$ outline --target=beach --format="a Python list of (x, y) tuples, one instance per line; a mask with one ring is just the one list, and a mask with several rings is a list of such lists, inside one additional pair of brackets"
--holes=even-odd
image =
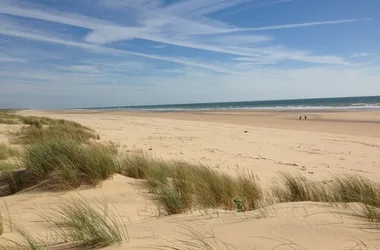
[[(227, 111), (148, 112), (52, 111), (26, 110), (17, 112), (23, 115), (42, 116), (58, 119), (72, 120), (95, 130), (100, 136), (102, 142), (112, 141), (117, 143), (120, 152), (128, 152), (140, 149), (166, 160), (182, 160), (194, 163), (200, 163), (218, 171), (236, 176), (243, 172), (253, 173), (264, 190), (268, 190), (276, 182), (279, 172), (284, 171), (301, 175), (316, 181), (331, 182), (335, 176), (349, 175), (364, 176), (374, 181), (380, 182), (380, 112), (376, 111)], [(364, 222), (346, 214), (344, 210), (325, 204), (308, 202), (275, 204), (264, 211), (254, 211), (244, 215), (223, 211), (195, 212), (162, 218), (158, 216), (153, 201), (147, 198), (147, 193), (139, 187), (139, 181), (117, 175), (97, 188), (80, 191), (72, 191), (60, 194), (48, 193), (23, 193), (4, 198), (14, 218), (27, 227), (33, 225), (42, 233), (45, 229), (40, 225), (36, 227), (33, 223), (36, 218), (34, 208), (43, 209), (58, 204), (61, 199), (70, 197), (79, 193), (89, 199), (100, 199), (104, 195), (129, 222), (130, 242), (113, 248), (118, 249), (140, 249), (140, 247), (163, 244), (164, 240), (180, 239), (186, 231), (180, 226), (187, 222), (202, 230), (211, 229), (215, 236), (235, 246), (252, 248), (239, 248), (244, 249), (278, 249), (374, 249), (380, 244), (371, 230), (363, 230)], [(5, 143), (7, 139), (5, 132), (10, 126), (0, 124), (0, 140)], [(362, 243), (368, 248), (360, 248)]]
[[(353, 173), (367, 175), (380, 181), (380, 176), (377, 172), (380, 165), (380, 145), (379, 141), (380, 133), (380, 112), (373, 111), (363, 112), (327, 112), (323, 113), (287, 112), (256, 112), (252, 111), (244, 112), (239, 111), (227, 112), (172, 112), (168, 113), (160, 112), (153, 113), (145, 112), (90, 112), (66, 111), (60, 112), (22, 111), (26, 115), (48, 116), (54, 118), (73, 120), (95, 129), (104, 141), (112, 140), (119, 144), (122, 150), (131, 150), (142, 149), (165, 159), (180, 159), (193, 162), (200, 162), (211, 167), (233, 174), (240, 170), (253, 171), (260, 179), (264, 185), (272, 182), (278, 171), (298, 171), (319, 180), (331, 178), (336, 174)], [(307, 120), (299, 120), (299, 116), (307, 114)]]

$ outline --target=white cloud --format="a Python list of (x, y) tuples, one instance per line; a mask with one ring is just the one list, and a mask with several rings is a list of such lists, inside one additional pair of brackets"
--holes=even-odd
[(234, 10), (227, 13), (229, 15), (238, 13), (249, 10), (253, 8), (263, 7), (273, 5), (285, 3), (291, 2), (294, 0), (277, 0), (271, 1), (269, 0), (262, 3), (256, 3), (254, 2), (250, 4), (247, 4), (240, 8)]
[(112, 25), (111, 23), (98, 19), (79, 15), (75, 14), (58, 11), (48, 8), (23, 2), (21, 5), (19, 1), (3, 0), (0, 3), (0, 13), (15, 16), (25, 17), (63, 24), (91, 29), (95, 29), (103, 27), (108, 25)]
[(85, 65), (71, 65), (69, 66), (68, 66), (58, 67), (63, 70), (68, 71), (82, 73), (88, 73), (93, 74), (91, 73), (97, 74), (102, 72), (97, 66)]
[[(199, 35), (223, 34), (237, 32), (246, 32), (306, 27), (347, 23), (360, 21), (356, 19), (350, 19), (289, 24), (251, 28), (242, 28), (218, 21), (210, 20), (206, 15), (249, 2), (249, 0), (228, 1), (218, 0), (202, 1), (204, 0), (182, 1), (169, 5), (164, 5), (159, 1), (142, 0), (138, 1), (123, 1), (119, 0), (101, 1), (105, 6), (116, 8), (127, 13), (135, 13), (137, 21), (143, 26), (132, 26), (126, 27), (107, 21), (82, 15), (57, 11), (33, 5), (20, 5), (8, 0), (0, 3), (0, 13), (37, 19), (90, 29), (92, 31), (84, 38), (88, 42), (98, 44), (105, 44), (123, 40), (142, 39), (187, 48), (196, 49), (246, 57), (254, 57), (260, 54), (259, 58), (268, 56), (270, 59), (263, 58), (263, 62), (277, 58), (278, 61), (287, 60), (296, 60), (306, 62), (336, 64), (346, 64), (343, 58), (327, 55), (314, 56), (304, 50), (303, 56), (289, 55), (286, 48), (282, 51), (276, 50), (283, 56), (276, 56), (270, 53), (270, 48), (251, 48), (247, 46), (241, 46), (245, 43), (240, 41), (247, 41), (246, 45), (258, 42), (270, 41), (273, 39), (266, 36), (250, 35), (224, 35), (219, 38), (227, 42), (222, 45), (217, 41), (213, 41)], [(149, 56), (145, 58), (157, 59), (157, 56)], [(17, 35), (14, 31), (6, 34)], [(136, 53), (135, 56), (145, 56), (142, 54)], [(239, 46), (231, 49), (235, 44)], [(89, 49), (89, 44), (84, 45)]]
[(16, 58), (5, 56), (0, 55), (0, 63), (3, 62), (27, 62), (27, 60), (26, 59)]
[(344, 19), (342, 20), (322, 21), (301, 23), (289, 24), (277, 25), (260, 27), (252, 28), (239, 28), (227, 30), (225, 32), (233, 32), (254, 31), (265, 31), (269, 30), (288, 29), (304, 27), (308, 27), (324, 25), (339, 24), (356, 22), (360, 21), (364, 21), (364, 18), (363, 20), (357, 19)]
[(372, 53), (363, 52), (359, 53), (355, 53), (351, 56), (354, 57), (366, 57), (375, 55), (375, 53)]
[(42, 32), (28, 29), (24, 29), (9, 22), (4, 22), (5, 19), (3, 19), (2, 26), (0, 26), (0, 34), (38, 41), (42, 42), (58, 44), (66, 46), (78, 48), (87, 50), (92, 52), (116, 56), (128, 55), (163, 61), (171, 62), (185, 65), (203, 68), (222, 73), (230, 73), (234, 74), (237, 72), (233, 72), (227, 69), (220, 68), (216, 66), (209, 64), (203, 63), (181, 58), (177, 58), (136, 52), (131, 51), (108, 48), (86, 43), (71, 41), (63, 38), (59, 38), (51, 36)]

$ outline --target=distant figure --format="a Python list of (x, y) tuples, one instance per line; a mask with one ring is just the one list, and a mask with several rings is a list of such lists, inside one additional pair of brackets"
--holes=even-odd
[(299, 120), (302, 120), (302, 116), (301, 117), (300, 115)]
[(307, 117), (307, 116), (304, 117), (306, 121)]

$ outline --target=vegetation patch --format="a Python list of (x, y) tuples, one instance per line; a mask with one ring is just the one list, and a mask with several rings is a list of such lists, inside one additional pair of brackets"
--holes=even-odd
[(54, 139), (50, 140), (43, 140), (27, 146), (25, 150), (25, 154), (23, 158), (23, 166), (25, 167), (29, 177), (36, 183), (47, 180), (58, 190), (72, 189), (78, 187), (82, 184), (96, 185), (113, 175), (116, 171), (118, 167), (117, 161), (115, 159), (114, 155), (110, 154), (109, 148), (100, 144), (79, 144), (77, 141), (68, 139)]
[(0, 174), (1, 188), (0, 195), (4, 196), (9, 194), (13, 194), (21, 190), (22, 186), (21, 179), (21, 175), (17, 172), (20, 168), (20, 166), (10, 162), (0, 162)]
[(87, 248), (96, 248), (105, 247), (116, 243), (120, 243), (125, 240), (128, 240), (126, 228), (120, 215), (112, 211), (105, 205), (99, 202), (98, 204), (90, 204), (87, 200), (77, 198), (66, 202), (55, 211), (55, 215), (48, 220), (56, 226), (56, 232), (64, 242), (70, 241), (68, 242), (76, 243), (83, 245)]
[(300, 175), (293, 175), (289, 173), (285, 172), (281, 172), (279, 176), (279, 183), (278, 183), (272, 187), (272, 196), (279, 202), (295, 202), (308, 201), (323, 202), (332, 201), (331, 193), (330, 187), (320, 182), (315, 182), (308, 180)]
[[(23, 128), (19, 131), (14, 133), (14, 137), (11, 143), (20, 144), (29, 144), (38, 143), (41, 141), (68, 140), (75, 141), (81, 143), (86, 142), (91, 139), (99, 139), (99, 136), (94, 132), (88, 128), (77, 126), (76, 123), (69, 123), (63, 122), (50, 125), (46, 127), (38, 125), (31, 125)], [(37, 122), (36, 122), (36, 124), (41, 124)]]
[(120, 169), (120, 173), (132, 178), (145, 179), (149, 190), (157, 195), (157, 199), (165, 210), (167, 214), (175, 214), (185, 212), (194, 208), (197, 209), (220, 208), (230, 210), (237, 209), (234, 201), (238, 196), (244, 201), (244, 211), (255, 209), (258, 202), (262, 197), (262, 192), (252, 175), (246, 175), (235, 178), (223, 173), (218, 172), (206, 166), (179, 161), (167, 161), (160, 159), (156, 159), (147, 154), (139, 152), (128, 154), (122, 158)]
[(1, 144), (0, 142), (0, 161), (4, 160), (11, 157), (19, 155), (19, 151), (6, 144)]

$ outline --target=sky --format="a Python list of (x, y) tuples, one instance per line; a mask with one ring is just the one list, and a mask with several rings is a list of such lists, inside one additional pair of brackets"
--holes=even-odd
[(380, 0), (169, 0), (0, 0), (0, 108), (73, 108), (185, 103), (330, 97), (380, 95)]

